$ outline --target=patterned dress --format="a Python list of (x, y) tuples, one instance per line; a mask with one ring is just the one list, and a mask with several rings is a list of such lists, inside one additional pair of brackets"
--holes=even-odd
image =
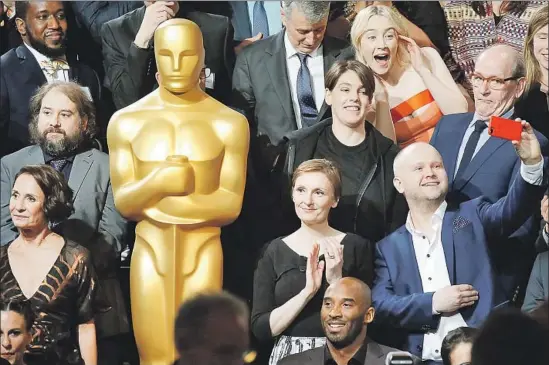
[(545, 3), (541, 1), (531, 1), (524, 12), (520, 15), (507, 13), (502, 15), (498, 22), (493, 12), (491, 1), (482, 2), (486, 11), (486, 16), (478, 15), (471, 6), (471, 1), (447, 1), (443, 8), (447, 22), (452, 59), (445, 59), (450, 69), (454, 68), (453, 62), (464, 72), (465, 79), (460, 81), (472, 96), (472, 87), (469, 78), (474, 71), (476, 57), (486, 48), (495, 43), (502, 43), (510, 45), (522, 54), (530, 17)]
[(33, 338), (26, 354), (33, 364), (64, 365), (83, 364), (78, 348), (77, 335), (77, 326), (93, 319), (97, 307), (96, 294), (96, 277), (87, 249), (71, 241), (66, 241), (57, 259), (35, 293), (29, 298), (25, 297), (12, 271), (8, 257), (8, 246), (0, 247), (0, 293), (3, 300), (30, 301), (31, 305), (36, 316), (32, 331)]

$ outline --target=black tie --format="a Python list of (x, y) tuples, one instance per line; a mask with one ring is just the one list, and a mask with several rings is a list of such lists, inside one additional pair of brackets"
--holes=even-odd
[(313, 94), (311, 76), (307, 64), (307, 60), (310, 56), (306, 54), (297, 53), (298, 56), (301, 63), (301, 66), (298, 72), (297, 81), (297, 94), (301, 115), (302, 127), (312, 126), (316, 121), (318, 114)]
[(454, 180), (455, 182), (462, 175), (472, 159), (479, 140), (481, 135), (482, 131), (487, 128), (486, 122), (482, 120), (477, 120), (475, 123), (475, 128), (473, 132), (470, 136), (465, 148), (460, 164), (459, 168)]

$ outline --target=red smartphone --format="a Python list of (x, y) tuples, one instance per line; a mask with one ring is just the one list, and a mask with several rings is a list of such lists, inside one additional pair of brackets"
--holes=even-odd
[(513, 141), (513, 140), (520, 141), (523, 128), (521, 123), (517, 121), (495, 116), (490, 117), (490, 122), (488, 130), (491, 136)]

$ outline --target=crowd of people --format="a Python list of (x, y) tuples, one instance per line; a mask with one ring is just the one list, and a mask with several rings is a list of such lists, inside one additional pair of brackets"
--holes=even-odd
[[(0, 314), (1, 358), (12, 365), (140, 365), (132, 329), (128, 265), (132, 257), (136, 223), (110, 185), (116, 151), (109, 155), (107, 129), (114, 113), (138, 102), (158, 88), (169, 94), (163, 85), (154, 47), (170, 48), (170, 42), (154, 42), (156, 29), (170, 19), (189, 19), (201, 29), (205, 58), (197, 84), (209, 95), (244, 116), (248, 122), (250, 137), (244, 199), (239, 217), (222, 229), (224, 293), (203, 293), (183, 303), (175, 320), (175, 336), (156, 340), (174, 343), (180, 357), (176, 364), (293, 364), (382, 365), (391, 353), (406, 352), (414, 363), (432, 365), (546, 364), (549, 359), (549, 169), (549, 13), (547, 1), (230, 1), (226, 2), (130, 1), (0, 1), (0, 181)], [(504, 118), (521, 131), (513, 140), (495, 137), (492, 117)], [(146, 121), (148, 129), (160, 128), (154, 120)]]

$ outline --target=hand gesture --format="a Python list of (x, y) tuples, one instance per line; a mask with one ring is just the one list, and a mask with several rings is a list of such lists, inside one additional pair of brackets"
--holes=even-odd
[(451, 313), (455, 312), (461, 308), (473, 305), (479, 299), (478, 293), (471, 285), (465, 284), (449, 286), (436, 291), (433, 297), (433, 309), (440, 313)]
[(242, 41), (235, 47), (234, 48), (235, 54), (238, 55), (242, 50), (242, 49), (251, 44), (263, 38), (263, 35), (260, 31), (256, 36), (249, 38), (247, 38)]
[(375, 85), (374, 98), (374, 102), (388, 102), (388, 94), (387, 89), (383, 81), (379, 76), (375, 75), (374, 76)]
[(306, 280), (305, 291), (309, 297), (313, 297), (318, 291), (322, 284), (323, 273), (325, 265), (324, 261), (319, 261), (319, 256), (320, 246), (316, 243), (315, 243), (312, 250), (309, 254), (307, 262), (306, 273)]
[(174, 18), (179, 10), (179, 6), (177, 1), (171, 1), (167, 2), (163, 1), (157, 1), (146, 7), (144, 18), (134, 41), (135, 45), (141, 48), (148, 48), (150, 41), (152, 38), (157, 27), (165, 21)]
[(547, 224), (549, 221), (549, 196), (545, 194), (541, 202), (541, 208), (540, 206), (541, 214), (543, 219)]
[(328, 284), (331, 284), (341, 278), (342, 278), (343, 256), (343, 247), (340, 243), (340, 241), (332, 237), (328, 237), (321, 240), (320, 243), (324, 249), (325, 259), (326, 273), (326, 277)]
[(421, 50), (421, 49), (413, 39), (402, 35), (398, 35), (399, 39), (403, 42), (407, 49), (410, 55), (410, 59), (412, 67), (419, 73), (420, 71), (427, 70)]
[(183, 196), (191, 194), (194, 190), (194, 179), (195, 181), (194, 170), (186, 156), (169, 156), (156, 171), (154, 176), (156, 184), (156, 190), (163, 193), (168, 196), (170, 195)]
[(523, 129), (521, 135), (521, 141), (512, 141), (512, 145), (513, 144), (521, 161), (526, 165), (534, 165), (542, 161), (541, 147), (532, 127), (529, 123), (520, 119), (516, 119), (516, 121), (521, 122)]

